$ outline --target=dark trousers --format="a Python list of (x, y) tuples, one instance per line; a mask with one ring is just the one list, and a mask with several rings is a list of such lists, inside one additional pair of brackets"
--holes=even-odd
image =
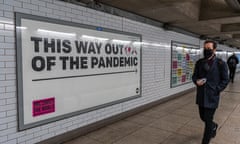
[(229, 72), (229, 77), (232, 82), (234, 81), (235, 71), (236, 71), (236, 67), (231, 67), (229, 68), (230, 74)]
[(212, 137), (213, 131), (214, 126), (215, 128), (216, 123), (213, 122), (213, 118), (216, 110), (214, 107), (213, 109), (201, 107), (199, 105), (199, 112), (201, 120), (205, 123), (204, 136), (203, 134), (202, 144), (209, 144), (210, 140)]

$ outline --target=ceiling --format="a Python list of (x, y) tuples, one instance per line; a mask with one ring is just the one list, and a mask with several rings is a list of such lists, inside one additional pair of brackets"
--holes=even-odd
[(92, 3), (99, 5), (97, 6), (105, 5), (113, 7), (139, 15), (162, 23), (166, 29), (171, 29), (171, 27), (179, 28), (192, 33), (199, 35), (203, 39), (209, 38), (218, 41), (219, 43), (228, 45), (232, 47), (240, 48), (240, 4), (239, 0), (64, 0), (70, 2), (80, 2), (88, 5)]

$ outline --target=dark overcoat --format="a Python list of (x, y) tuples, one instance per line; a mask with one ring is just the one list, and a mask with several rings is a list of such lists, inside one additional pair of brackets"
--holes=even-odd
[(196, 84), (197, 79), (206, 78), (207, 80), (205, 84), (201, 86), (197, 86), (197, 91), (196, 102), (199, 106), (207, 108), (217, 108), (219, 104), (219, 102), (220, 92), (224, 90), (228, 84), (229, 80), (228, 73), (228, 68), (226, 62), (216, 57), (215, 57), (211, 66), (209, 66), (208, 62), (204, 59), (200, 59), (196, 62), (194, 72), (192, 78), (193, 82)]

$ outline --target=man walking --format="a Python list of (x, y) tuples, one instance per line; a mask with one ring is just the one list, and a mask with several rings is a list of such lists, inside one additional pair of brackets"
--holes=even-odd
[(197, 92), (196, 103), (198, 104), (200, 117), (201, 119), (205, 124), (204, 135), (203, 134), (202, 144), (209, 144), (211, 138), (215, 137), (218, 126), (218, 124), (213, 121), (215, 112), (219, 104), (219, 102), (220, 92), (224, 90), (228, 84), (229, 79), (228, 76), (228, 71), (227, 64), (223, 61), (221, 59), (217, 58), (215, 54), (217, 46), (216, 42), (209, 40), (208, 40), (204, 42), (204, 58), (197, 60), (192, 78), (192, 79), (194, 83), (197, 87)]
[(237, 65), (239, 62), (238, 58), (236, 56), (234, 52), (233, 55), (228, 58), (227, 63), (229, 68), (230, 74), (229, 72), (229, 77), (232, 83), (234, 82), (234, 78), (236, 70)]

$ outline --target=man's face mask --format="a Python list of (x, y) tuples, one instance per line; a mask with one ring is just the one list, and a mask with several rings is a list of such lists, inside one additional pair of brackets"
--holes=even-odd
[(204, 54), (204, 58), (206, 58), (206, 59), (211, 57), (213, 54), (213, 50), (211, 49), (204, 49), (203, 54)]

